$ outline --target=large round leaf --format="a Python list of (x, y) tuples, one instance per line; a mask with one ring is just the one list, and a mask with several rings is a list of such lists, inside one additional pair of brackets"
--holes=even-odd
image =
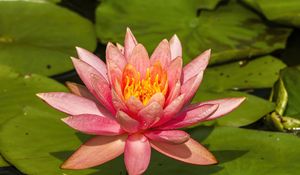
[(55, 81), (51, 79), (46, 78), (42, 76), (33, 74), (20, 74), (13, 71), (8, 67), (0, 65), (0, 82), (2, 82), (0, 85), (0, 126), (5, 122), (9, 120), (15, 116), (24, 113), (24, 107), (29, 106), (34, 106), (39, 105), (40, 110), (44, 109), (46, 110), (49, 108), (41, 103), (40, 99), (37, 98), (35, 94), (40, 92), (55, 91), (66, 91), (66, 88)]
[(217, 128), (202, 128), (192, 131), (192, 136), (208, 147), (213, 153), (219, 161), (219, 164), (214, 166), (197, 166), (178, 163), (163, 156), (154, 156), (152, 159), (152, 164), (150, 164), (150, 168), (146, 174), (165, 174), (163, 175), (180, 174), (197, 175), (201, 174), (210, 175), (267, 175), (265, 174), (279, 175), (298, 174), (300, 166), (298, 162), (300, 161), (299, 155), (300, 153), (300, 140), (296, 136), (285, 134), (242, 129), (226, 127), (221, 127)]
[(195, 0), (195, 2), (197, 6), (199, 9), (199, 10), (202, 9), (210, 9), (210, 10), (215, 8), (217, 4), (221, 1), (223, 0)]
[(202, 84), (201, 83), (201, 88), (217, 91), (222, 91), (230, 89), (241, 89), (264, 88), (271, 88), (278, 78), (280, 70), (287, 66), (283, 62), (276, 58), (271, 56), (265, 56), (249, 61), (241, 61), (214, 67), (207, 69), (204, 76), (204, 80)]
[(245, 126), (255, 122), (267, 114), (274, 110), (274, 104), (268, 101), (258, 97), (251, 95), (247, 93), (235, 91), (227, 91), (217, 92), (205, 90), (201, 88), (200, 89), (196, 94), (193, 100), (193, 102), (198, 102), (223, 98), (236, 97), (246, 97), (246, 100), (236, 109), (232, 112), (222, 117), (212, 121), (206, 122), (201, 124), (207, 125), (211, 125), (232, 126), (236, 127)]
[(270, 28), (263, 23), (259, 16), (233, 1), (224, 6), (220, 6), (216, 11), (202, 11), (197, 17), (197, 6), (185, 0), (165, 0), (161, 1), (145, 0), (125, 0), (121, 1), (117, 0), (104, 0), (97, 9), (96, 14), (96, 25), (97, 35), (103, 43), (110, 41), (122, 42), (124, 37), (125, 28), (129, 26), (140, 42), (146, 45), (150, 51), (164, 38), (170, 38), (172, 34), (176, 33), (183, 43), (185, 58), (185, 63), (197, 55), (202, 51), (211, 48), (213, 53), (211, 63), (221, 62), (234, 59), (250, 57), (255, 55), (268, 53), (280, 48), (284, 48), (286, 39), (290, 32), (288, 29), (278, 28)]
[(261, 12), (265, 15), (267, 19), (283, 24), (295, 26), (300, 28), (300, 1), (298, 0), (286, 0), (282, 1), (274, 0), (242, 0), (257, 10)]
[[(39, 156), (34, 160), (36, 161), (47, 162), (47, 156), (54, 157), (50, 153), (45, 151), (45, 149), (54, 149), (55, 145), (68, 145), (70, 138), (72, 141), (72, 134), (75, 138), (74, 132), (66, 127), (60, 120), (64, 115), (56, 111), (42, 102), (41, 100), (37, 98), (35, 94), (39, 92), (60, 91), (66, 91), (65, 87), (51, 79), (42, 76), (31, 74), (33, 75), (24, 75), (13, 72), (10, 68), (0, 65), (0, 81), (6, 83), (1, 83), (0, 88), (0, 122), (1, 132), (10, 125), (11, 121), (17, 121), (20, 119), (28, 122), (28, 124), (22, 123), (14, 123), (15, 129), (22, 133), (16, 133), (13, 131), (8, 130), (9, 136), (0, 136), (1, 138), (5, 138), (14, 142), (12, 138), (16, 137), (20, 139), (24, 139), (31, 138), (27, 141), (39, 148), (19, 143), (19, 147), (15, 149), (14, 154), (23, 153), (21, 154), (29, 153), (26, 155), (30, 157)], [(30, 169), (31, 171), (23, 170), (27, 174), (42, 174), (39, 169), (43, 169), (49, 165), (44, 163), (44, 167), (39, 167), (37, 162), (36, 167), (29, 157), (28, 161), (25, 159), (22, 160), (30, 164), (25, 166), (7, 156), (7, 160), (21, 170), (26, 169)], [(54, 158), (54, 163), (58, 163), (55, 167), (51, 166), (46, 171), (50, 174), (58, 174), (60, 162), (56, 162)], [(58, 143), (44, 135), (43, 132), (55, 134), (57, 138), (63, 138), (62, 142)], [(10, 153), (10, 152), (4, 149), (0, 145), (0, 151), (4, 156)], [(72, 148), (80, 143), (78, 139), (69, 143), (74, 145)], [(50, 145), (41, 144), (43, 141), (47, 141)], [(61, 132), (60, 128), (61, 126), (67, 133)], [(55, 122), (48, 122), (48, 117)], [(36, 127), (42, 127), (41, 130), (36, 130)], [(92, 170), (85, 172), (93, 172)], [(52, 163), (50, 159), (50, 165)]]
[(0, 167), (5, 167), (10, 166), (8, 162), (4, 160), (4, 157), (3, 159), (1, 155), (0, 158)]
[[(221, 128), (198, 128), (192, 131), (192, 137), (201, 142), (213, 152), (219, 161), (219, 164), (214, 166), (197, 166), (180, 163), (164, 156), (154, 151), (152, 153), (151, 163), (148, 170), (145, 174), (179, 174), (236, 175), (264, 175), (267, 173), (274, 175), (296, 174), (300, 167), (298, 163), (300, 151), (298, 148), (300, 145), (300, 141), (297, 137), (290, 135), (271, 132), (266, 132), (226, 127)], [(81, 142), (78, 138), (85, 140), (81, 134), (76, 134), (70, 129), (65, 126), (51, 115), (51, 116), (44, 111), (40, 111), (28, 108), (28, 113), (27, 117), (17, 117), (7, 123), (0, 134), (1, 138), (0, 147), (5, 152), (4, 156), (13, 163), (23, 172), (27, 174), (41, 174), (45, 175), (62, 174), (94, 174), (87, 170), (73, 171), (65, 171), (59, 170), (58, 166), (78, 147)], [(124, 167), (123, 156), (94, 169), (89, 169), (95, 173), (111, 175), (118, 174), (126, 175)], [(27, 149), (22, 149), (21, 145)]]
[(72, 65), (69, 58), (71, 55), (75, 55), (75, 46), (80, 46), (90, 50), (94, 50), (96, 46), (96, 38), (92, 23), (75, 13), (47, 1), (41, 1), (29, 0), (25, 1), (19, 0), (9, 1), (5, 0), (0, 2), (0, 64), (8, 65), (23, 73), (38, 73), (46, 75), (51, 75), (61, 73), (72, 69)]

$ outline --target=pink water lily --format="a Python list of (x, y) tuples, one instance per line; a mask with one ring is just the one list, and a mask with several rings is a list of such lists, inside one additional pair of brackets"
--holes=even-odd
[(148, 168), (152, 148), (165, 155), (177, 160), (196, 165), (208, 165), (217, 163), (215, 157), (202, 145), (190, 137), (188, 133), (178, 129), (194, 125), (200, 122), (211, 120), (222, 116), (230, 112), (240, 105), (245, 99), (244, 97), (238, 98), (229, 98), (191, 104), (190, 103), (202, 80), (204, 71), (208, 64), (210, 56), (210, 49), (204, 52), (183, 68), (181, 43), (175, 34), (170, 41), (165, 39), (161, 41), (150, 57), (143, 45), (139, 44), (129, 29), (127, 29), (124, 46), (108, 43), (106, 51), (106, 64), (93, 54), (84, 49), (77, 47), (79, 59), (71, 58), (77, 72), (85, 86), (74, 83), (66, 83), (72, 93), (58, 92), (42, 93), (36, 94), (43, 100), (56, 109), (70, 115), (62, 120), (68, 125), (78, 131), (95, 136), (80, 146), (77, 150), (61, 167), (65, 169), (83, 169), (100, 165), (117, 157), (124, 153), (125, 164), (129, 175), (140, 175)]

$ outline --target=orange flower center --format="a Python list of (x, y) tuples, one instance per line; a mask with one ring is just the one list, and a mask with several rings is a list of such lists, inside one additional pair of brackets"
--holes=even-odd
[(139, 72), (131, 65), (127, 64), (123, 72), (122, 81), (123, 89), (123, 93), (125, 100), (129, 99), (132, 95), (138, 99), (145, 105), (146, 105), (154, 94), (159, 93), (163, 93), (165, 96), (167, 89), (168, 85), (167, 80), (167, 74), (162, 68), (159, 62), (148, 68), (147, 67), (146, 72), (144, 76)]

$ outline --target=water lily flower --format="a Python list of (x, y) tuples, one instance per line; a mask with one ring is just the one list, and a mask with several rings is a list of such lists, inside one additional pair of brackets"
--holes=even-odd
[(58, 92), (41, 93), (36, 94), (52, 107), (69, 115), (69, 117), (61, 119), (68, 125), (78, 131), (95, 136), (80, 146), (75, 153), (62, 164), (61, 168), (68, 169), (83, 169), (100, 165), (124, 154), (125, 165), (129, 175), (138, 175), (144, 173), (149, 164), (152, 148), (165, 155), (180, 161), (197, 165), (208, 165), (217, 163), (215, 157), (203, 146), (195, 140), (186, 132), (178, 129), (191, 126), (201, 122), (215, 119), (229, 113), (240, 105), (245, 99), (244, 97), (238, 98), (228, 98), (190, 104), (190, 103), (202, 80), (204, 71), (208, 64), (210, 56), (210, 49), (204, 52), (187, 65), (183, 67), (181, 43), (175, 34), (170, 41), (165, 39), (160, 42), (150, 57), (142, 44), (138, 43), (131, 31), (127, 29), (124, 45), (108, 43), (106, 50), (106, 64), (93, 54), (85, 49), (77, 47), (79, 59), (71, 58), (77, 72), (85, 86), (74, 83), (66, 83), (72, 93)]

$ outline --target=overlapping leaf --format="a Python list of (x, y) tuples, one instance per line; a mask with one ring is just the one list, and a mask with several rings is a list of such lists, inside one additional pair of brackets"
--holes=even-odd
[(214, 67), (207, 69), (204, 76), (204, 80), (200, 88), (217, 91), (221, 91), (233, 89), (242, 89), (265, 88), (271, 88), (278, 78), (280, 70), (286, 66), (282, 61), (274, 57), (270, 56), (265, 56), (249, 61), (241, 61)]
[(75, 54), (75, 46), (81, 46), (90, 50), (94, 50), (96, 46), (96, 39), (92, 23), (75, 13), (49, 2), (45, 1), (28, 0), (28, 1), (17, 0), (11, 1), (5, 0), (0, 2), (0, 64), (8, 65), (23, 73), (37, 73), (47, 75), (52, 75), (64, 72), (72, 69), (72, 65), (69, 56)]
[(298, 0), (286, 0), (282, 1), (274, 0), (244, 0), (244, 2), (261, 12), (266, 16), (266, 18), (272, 21), (287, 25), (295, 26), (299, 28), (300, 28), (300, 1)]
[(285, 110), (284, 115), (289, 116), (294, 116), (299, 119), (300, 115), (300, 90), (299, 92), (300, 86), (300, 67), (291, 67), (285, 69), (281, 72), (281, 76), (280, 76), (283, 82), (285, 90), (286, 90), (287, 94), (287, 105)]
[(284, 47), (287, 37), (290, 33), (288, 29), (278, 28), (270, 28), (263, 23), (259, 16), (233, 1), (225, 6), (221, 6), (214, 11), (202, 11), (197, 17), (197, 6), (185, 0), (166, 0), (162, 1), (142, 0), (126, 0), (122, 1), (114, 0), (104, 0), (97, 9), (96, 14), (96, 25), (97, 35), (103, 43), (110, 41), (122, 42), (124, 32), (126, 27), (131, 27), (140, 42), (145, 44), (151, 51), (162, 38), (170, 38), (172, 34), (176, 33), (183, 42), (185, 63), (201, 52), (209, 48), (212, 48), (213, 57), (211, 63), (223, 62), (240, 58), (247, 58), (255, 55), (268, 53), (277, 49)]

